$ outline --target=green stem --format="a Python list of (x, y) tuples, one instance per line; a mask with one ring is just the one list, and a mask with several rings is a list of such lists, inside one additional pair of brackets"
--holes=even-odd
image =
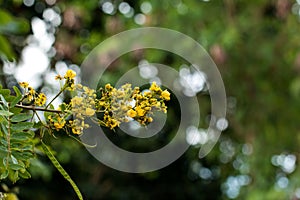
[[(7, 149), (8, 153), (7, 156), (6, 165), (7, 167), (9, 163), (9, 159), (11, 155), (11, 146), (10, 141), (11, 143), (10, 139), (11, 135), (11, 129), (10, 125), (11, 127), (11, 121), (9, 116), (8, 119), (8, 123), (7, 138)], [(8, 110), (9, 112), (9, 109)]]
[(63, 111), (58, 110), (50, 109), (39, 107), (31, 106), (27, 106), (18, 104), (14, 106), (20, 108), (22, 108), (23, 109), (37, 111), (52, 112), (56, 113), (60, 113)]
[[(28, 110), (37, 111), (52, 112), (56, 113), (60, 113), (63, 111), (58, 110), (50, 109), (39, 107), (37, 107), (33, 105), (27, 105), (17, 104), (13, 107), (16, 107)], [(4, 102), (0, 101), (0, 104)]]
[(56, 98), (58, 98), (67, 87), (66, 83), (63, 87), (64, 88), (61, 88), (60, 92), (47, 104), (45, 108), (47, 109)]
[(65, 179), (70, 183), (73, 188), (73, 189), (77, 195), (80, 200), (83, 200), (83, 197), (79, 189), (75, 183), (71, 178), (69, 175), (60, 164), (53, 154), (52, 153), (46, 144), (41, 140), (42, 147), (45, 153), (48, 157), (52, 163)]

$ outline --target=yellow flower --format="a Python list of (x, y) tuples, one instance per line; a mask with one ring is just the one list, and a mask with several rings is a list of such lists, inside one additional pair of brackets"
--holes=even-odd
[(69, 122), (72, 132), (77, 135), (81, 134), (83, 130), (83, 127), (80, 126), (78, 119), (73, 120), (75, 121), (70, 120)]
[(30, 101), (34, 100), (35, 93), (36, 93), (34, 89), (32, 87), (28, 87), (28, 93), (26, 94), (28, 101)]
[(87, 116), (93, 116), (95, 114), (95, 110), (91, 108), (86, 108), (85, 113)]
[(60, 129), (63, 128), (64, 124), (64, 123), (61, 124), (57, 122), (56, 123), (55, 121), (54, 126), (56, 129)]
[(106, 90), (110, 90), (114, 88), (109, 84), (106, 84), (105, 87)]
[(31, 87), (28, 87), (29, 91), (30, 96), (31, 95), (34, 95), (35, 94), (35, 90)]
[(66, 121), (63, 119), (59, 117), (58, 118), (58, 122), (54, 122), (54, 124), (53, 124), (56, 129), (57, 130), (62, 129), (65, 125)]
[(146, 111), (150, 111), (151, 109), (151, 107), (147, 106), (148, 107), (144, 107), (145, 112)]
[(149, 123), (153, 122), (153, 118), (152, 117), (148, 117), (147, 120)]
[(110, 124), (111, 125), (109, 125), (111, 129), (116, 128), (114, 127), (119, 126), (120, 122), (119, 122), (115, 119), (111, 119)]
[(93, 96), (95, 92), (96, 91), (92, 89), (85, 86), (83, 86), (83, 89), (85, 93), (89, 96)]
[(24, 88), (28, 88), (29, 84), (26, 82), (20, 82), (19, 85)]
[(103, 107), (104, 105), (105, 107), (106, 103), (105, 101), (100, 101), (102, 100), (98, 101), (99, 106)]
[(144, 116), (146, 112), (146, 111), (139, 106), (138, 105), (135, 109), (136, 111), (138, 116)]
[(56, 114), (53, 116), (49, 115), (48, 118), (49, 121), (52, 126), (54, 126), (57, 131), (60, 129), (61, 129), (65, 126), (66, 122), (65, 119), (57, 114)]
[(69, 69), (69, 71), (68, 69), (64, 77), (66, 79), (74, 79), (76, 76), (76, 72), (74, 72), (74, 71)]
[(144, 94), (145, 97), (147, 97), (151, 96), (151, 92), (149, 91), (145, 91)]
[(167, 101), (171, 100), (170, 99), (170, 93), (166, 90), (165, 90), (161, 93), (161, 97)]
[(76, 84), (73, 83), (69, 84), (68, 90), (70, 91), (74, 91), (75, 89), (75, 85)]
[(35, 104), (39, 106), (43, 106), (46, 102), (46, 98), (47, 99), (45, 94), (44, 93), (40, 93), (36, 99), (35, 100)]
[(80, 105), (82, 103), (83, 99), (82, 97), (75, 96), (75, 97), (71, 99), (71, 102), (73, 107), (77, 105)]
[(72, 131), (73, 133), (78, 135), (81, 134), (81, 130), (80, 129), (72, 128)]
[(127, 115), (132, 118), (136, 117), (137, 113), (137, 112), (132, 109), (131, 109), (127, 111)]
[(83, 120), (81, 123), (81, 127), (85, 128), (89, 128), (90, 127), (88, 123), (87, 125)]
[(150, 88), (148, 89), (151, 91), (157, 92), (161, 90), (161, 88), (155, 83), (157, 82), (153, 82)]

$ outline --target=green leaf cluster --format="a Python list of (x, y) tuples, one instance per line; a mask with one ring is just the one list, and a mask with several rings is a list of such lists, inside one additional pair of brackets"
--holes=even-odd
[(32, 118), (32, 114), (28, 113), (21, 113), (22, 109), (14, 106), (20, 101), (22, 96), (20, 91), (16, 87), (14, 88), (16, 96), (10, 94), (10, 90), (4, 89), (0, 86), (0, 98), (1, 100), (0, 107), (0, 156), (1, 160), (0, 165), (0, 179), (5, 179), (9, 178), (12, 182), (16, 182), (20, 178), (31, 178), (30, 174), (27, 169), (30, 163), (30, 159), (34, 158), (34, 139), (35, 134), (33, 130), (31, 130), (34, 124), (35, 123), (27, 121)]

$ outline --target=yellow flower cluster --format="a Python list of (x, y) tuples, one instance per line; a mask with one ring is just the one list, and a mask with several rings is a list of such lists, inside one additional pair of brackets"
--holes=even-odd
[(35, 104), (39, 106), (43, 106), (46, 102), (46, 98), (47, 99), (45, 94), (44, 93), (40, 93), (40, 95), (39, 93), (35, 99)]
[(68, 69), (64, 77), (65, 79), (70, 80), (74, 79), (76, 76), (76, 72), (74, 72), (74, 71), (69, 69), (69, 71)]
[(145, 93), (136, 92), (133, 94), (133, 98), (135, 101), (135, 107), (128, 111), (127, 115), (133, 118), (137, 121), (142, 125), (146, 125), (152, 122), (153, 120), (151, 116), (153, 114), (153, 110), (156, 109), (165, 113), (167, 112), (167, 106), (165, 105), (165, 101), (169, 101), (170, 99), (170, 93), (166, 90), (162, 91), (162, 89), (155, 83), (157, 82), (153, 82), (150, 87), (148, 91), (143, 92)]
[(90, 118), (94, 115), (95, 115), (95, 103), (96, 95), (95, 90), (89, 88), (78, 83), (75, 87), (77, 94), (76, 96), (71, 99), (70, 105), (71, 109), (71, 113), (73, 114), (74, 120), (70, 122), (70, 126), (74, 134), (80, 134), (82, 133), (84, 128), (88, 128), (90, 126), (84, 122), (87, 117), (91, 117)]
[(152, 115), (154, 109), (166, 112), (167, 107), (164, 102), (170, 100), (170, 93), (166, 90), (162, 91), (162, 90), (154, 81), (147, 92), (142, 93), (138, 87), (132, 89), (130, 84), (125, 84), (119, 89), (114, 88), (110, 84), (106, 84), (102, 91), (102, 95), (100, 100), (96, 102), (97, 112), (104, 112), (103, 120), (98, 121), (100, 124), (113, 129), (118, 126), (123, 122), (128, 122), (130, 117), (137, 121), (142, 125), (147, 125), (153, 121)]
[(110, 84), (106, 84), (103, 90), (101, 91), (102, 93), (100, 100), (97, 100), (96, 103), (97, 112), (104, 112), (103, 120), (99, 121), (100, 124), (110, 128), (110, 129), (114, 129), (115, 127), (119, 126), (121, 122), (128, 122), (129, 120), (126, 115), (127, 111), (131, 108), (130, 102), (132, 101), (131, 95), (132, 97), (132, 89), (130, 84), (126, 84), (124, 85), (119, 89), (114, 88)]
[[(72, 98), (69, 104), (64, 103), (60, 105), (59, 110), (63, 112), (56, 114), (49, 114), (48, 119), (51, 126), (55, 127), (56, 130), (62, 129), (66, 126), (70, 128), (74, 134), (81, 134), (84, 128), (88, 128), (88, 125), (84, 121), (86, 117), (90, 117), (95, 114), (95, 110), (93, 109), (96, 96), (95, 91), (91, 89), (80, 84), (75, 84), (75, 80), (76, 74), (73, 70), (67, 70), (64, 76), (58, 75), (55, 78), (55, 80), (61, 80), (65, 79), (65, 82), (60, 92), (63, 92), (65, 89), (73, 91), (76, 90), (77, 96)], [(73, 113), (74, 120), (70, 120), (66, 124), (66, 119), (70, 117)]]
[(55, 78), (55, 80), (61, 80), (65, 79), (65, 83), (63, 88), (67, 89), (71, 91), (73, 91), (75, 88), (75, 82), (74, 78), (76, 77), (76, 72), (72, 71), (74, 70), (68, 69), (63, 78), (61, 75), (57, 75)]
[(29, 87), (29, 83), (25, 82), (20, 82), (19, 85), (24, 88), (28, 88)]
[(21, 102), (28, 103), (34, 101), (34, 105), (41, 106), (43, 106), (46, 102), (47, 98), (45, 94), (43, 93), (37, 93), (33, 88), (29, 86), (29, 83), (25, 82), (20, 82), (19, 85), (25, 90), (24, 95)]
[(66, 123), (66, 121), (64, 117), (57, 113), (56, 113), (52, 115), (50, 115), (48, 116), (49, 124), (50, 122), (50, 127), (54, 127), (57, 131), (63, 128), (64, 128), (64, 127)]
[[(64, 127), (65, 125), (71, 129), (73, 134), (81, 134), (85, 128), (90, 126), (84, 122), (87, 117), (92, 117), (95, 113), (95, 108), (94, 110), (96, 95), (94, 90), (80, 84), (75, 84), (74, 78), (76, 77), (76, 73), (72, 70), (68, 70), (63, 77), (60, 74), (55, 77), (56, 80), (61, 80), (65, 79), (65, 83), (61, 89), (61, 92), (67, 89), (73, 91), (77, 93), (71, 100), (68, 104), (63, 103), (59, 108), (62, 112), (59, 114), (51, 114), (48, 118), (49, 122), (58, 130)], [(73, 120), (69, 120), (67, 124), (63, 122), (73, 114)]]
[[(90, 118), (98, 123), (111, 129), (118, 127), (121, 123), (135, 120), (145, 126), (153, 121), (152, 115), (154, 110), (162, 111), (166, 113), (167, 109), (165, 102), (170, 100), (170, 93), (166, 90), (162, 90), (154, 81), (146, 92), (141, 92), (139, 87), (132, 88), (130, 84), (124, 84), (121, 88), (117, 89), (107, 83), (104, 88), (100, 88), (99, 91), (101, 97), (97, 98), (96, 91), (80, 84), (75, 84), (76, 73), (72, 70), (68, 70), (64, 76), (58, 75), (54, 78), (57, 80), (65, 80), (65, 81), (59, 93), (50, 102), (46, 107), (45, 105), (46, 119), (51, 129), (58, 131), (62, 129), (66, 131), (71, 130), (73, 134), (82, 134), (84, 129), (89, 128), (89, 126), (86, 122), (86, 119)], [(38, 93), (26, 82), (21, 82), (20, 85), (25, 90), (23, 98), (20, 102), (26, 101), (38, 106), (43, 106), (46, 102), (46, 95), (42, 93)], [(66, 90), (72, 90), (77, 94), (71, 99), (69, 103), (62, 103), (56, 112), (46, 112), (49, 105), (51, 109), (54, 109), (51, 102)], [(73, 115), (73, 119), (71, 119), (71, 115)]]

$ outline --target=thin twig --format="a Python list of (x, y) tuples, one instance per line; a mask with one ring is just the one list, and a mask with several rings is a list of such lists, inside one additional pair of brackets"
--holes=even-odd
[(49, 112), (60, 113), (63, 111), (57, 110), (44, 108), (40, 107), (33, 106), (29, 106), (17, 104), (16, 103), (15, 107), (22, 108), (27, 110), (40, 111)]
[(63, 89), (62, 87), (58, 94), (56, 94), (56, 96), (47, 104), (45, 108), (47, 109), (55, 99), (59, 97), (64, 91), (67, 87), (66, 83), (63, 87)]
[[(27, 105), (16, 104), (15, 107), (22, 108), (27, 110), (40, 111), (49, 112), (60, 113), (63, 111), (53, 109), (49, 109), (40, 107), (35, 107), (37, 106), (31, 105), (27, 106)], [(0, 101), (0, 104), (4, 102)]]
[[(41, 111), (47, 112), (62, 113), (62, 111), (60, 110), (49, 109), (47, 108), (37, 107), (33, 105), (27, 106), (20, 104), (16, 104), (15, 107), (20, 108), (22, 108), (26, 110)], [(0, 101), (0, 104), (4, 102)]]

